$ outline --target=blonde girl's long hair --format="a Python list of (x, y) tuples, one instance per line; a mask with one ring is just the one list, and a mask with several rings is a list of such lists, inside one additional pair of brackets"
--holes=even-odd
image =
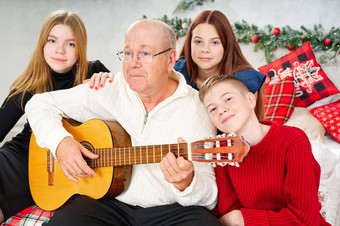
[(76, 72), (74, 85), (80, 84), (86, 77), (88, 72), (87, 49), (87, 35), (85, 25), (79, 16), (75, 13), (63, 10), (58, 10), (53, 12), (47, 17), (42, 26), (38, 41), (27, 68), (18, 76), (10, 87), (10, 94), (7, 101), (16, 94), (21, 94), (20, 104), (23, 109), (23, 103), (24, 97), (27, 92), (31, 92), (32, 94), (45, 92), (53, 90), (53, 84), (51, 74), (52, 70), (45, 60), (43, 50), (51, 30), (55, 25), (62, 24), (67, 25), (71, 29), (75, 39), (75, 48), (77, 60), (76, 65)]

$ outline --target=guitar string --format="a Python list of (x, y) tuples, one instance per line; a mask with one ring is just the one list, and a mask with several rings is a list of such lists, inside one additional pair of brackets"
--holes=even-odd
[[(135, 164), (119, 163), (118, 165), (115, 160), (115, 164), (113, 164), (112, 159), (107, 159), (98, 157), (100, 158), (96, 159), (87, 159), (85, 160), (88, 165), (94, 168), (97, 168), (105, 166), (123, 166), (132, 165), (147, 164), (149, 163), (148, 160), (146, 162), (145, 158), (139, 159), (133, 159), (135, 160)], [(225, 156), (221, 156), (219, 160), (215, 159), (210, 159), (206, 160), (207, 159), (192, 160), (194, 161), (207, 162), (231, 162), (235, 162), (235, 160), (234, 155), (232, 159), (229, 159), (231, 158)], [(162, 157), (161, 155), (155, 155), (155, 158), (159, 158), (159, 161), (153, 162), (154, 163), (158, 163), (161, 161)], [(194, 157), (198, 156), (202, 156), (202, 154), (193, 154), (192, 156)], [(48, 162), (46, 167), (51, 167), (49, 166), (54, 164), (53, 163)], [(146, 157), (146, 155), (142, 155), (142, 157)], [(98, 162), (98, 161), (101, 161), (99, 165)]]
[[(117, 155), (118, 155), (119, 161), (120, 164), (121, 162), (121, 158), (125, 157), (124, 158), (124, 162), (126, 162), (126, 156), (127, 154), (125, 152), (117, 151), (106, 150), (102, 151), (93, 151), (93, 153), (97, 154), (103, 158), (105, 158), (106, 153), (108, 152), (113, 153), (111, 152), (115, 152), (115, 157), (112, 159), (117, 159)], [(165, 156), (162, 154), (152, 154), (150, 157), (150, 153), (145, 151), (137, 151), (135, 152), (140, 152), (140, 157), (134, 157), (130, 155), (130, 150), (129, 152), (129, 156), (127, 159), (150, 159), (155, 157), (157, 157), (161, 158)], [(196, 157), (203, 156), (206, 154), (213, 154), (213, 156), (220, 154), (222, 159), (224, 157), (230, 157), (226, 155), (230, 154), (237, 155), (237, 153), (230, 152), (218, 153), (220, 152), (212, 153), (206, 152), (208, 153), (192, 153), (191, 156)], [(175, 155), (185, 157), (187, 156), (187, 154), (175, 153), (174, 152)], [(112, 158), (107, 158), (110, 159)]]
[[(204, 155), (200, 154), (193, 154), (193, 157), (197, 157), (199, 156), (202, 157), (198, 159), (193, 161), (200, 161), (204, 162), (207, 161), (207, 162), (212, 161), (225, 161), (230, 162), (235, 161), (235, 157), (233, 153), (232, 152), (233, 155), (231, 159), (227, 156), (221, 155), (219, 159), (217, 160), (216, 158), (210, 159), (204, 159)], [(138, 159), (132, 159), (133, 160), (135, 160), (135, 165), (139, 164), (158, 163), (161, 161), (162, 157), (161, 155), (154, 155), (154, 161), (155, 162), (149, 162), (150, 158), (147, 154), (143, 155), (142, 153), (142, 157), (141, 159), (137, 158)], [(102, 162), (100, 162), (99, 166), (100, 165), (102, 166), (107, 164), (111, 162), (111, 166), (112, 164), (112, 160), (110, 159), (105, 159), (105, 154), (103, 158), (98, 157), (100, 158), (98, 159), (86, 159), (87, 164), (90, 165), (94, 163), (96, 166), (96, 164), (98, 161), (104, 161), (104, 163)], [(126, 161), (124, 162), (119, 162), (119, 164), (114, 163), (116, 164), (113, 165), (134, 165), (132, 164), (127, 164)], [(128, 160), (131, 162), (131, 159)], [(156, 162), (155, 160), (156, 158), (157, 160)]]
[[(128, 160), (130, 164), (126, 164), (126, 159), (125, 146), (123, 153), (121, 150), (122, 147), (106, 148), (95, 149), (91, 150), (94, 153), (99, 155), (99, 159), (86, 159), (87, 164), (94, 164), (96, 168), (99, 160), (101, 165), (107, 164), (107, 162), (111, 161), (111, 165), (131, 165), (131, 157), (130, 152), (134, 150), (135, 158), (132, 159), (135, 163), (139, 162), (139, 164), (144, 164), (149, 162), (149, 151), (148, 146), (139, 146), (139, 150), (140, 154), (140, 158), (136, 158), (136, 151), (137, 152), (136, 148), (138, 146), (134, 146), (133, 145), (133, 150), (131, 150), (132, 147), (128, 147), (129, 156)], [(168, 151), (174, 153), (174, 155), (176, 151), (178, 156), (187, 157), (186, 153), (183, 155), (179, 154), (184, 150), (179, 146), (188, 145), (185, 143), (180, 144), (176, 144), (160, 145), (151, 145), (153, 152), (153, 162), (156, 163), (161, 162), (154, 159), (159, 158), (160, 160), (163, 156), (162, 150), (164, 145), (164, 147), (168, 146)], [(231, 152), (227, 152), (225, 153), (220, 153), (219, 159), (204, 159), (204, 153), (192, 153), (191, 156), (196, 158), (201, 156), (201, 159), (195, 161), (210, 161), (214, 160), (221, 161), (233, 161), (236, 154)], [(155, 148), (160, 148), (162, 154), (155, 154)], [(113, 164), (112, 152), (115, 152), (115, 164)], [(111, 154), (111, 158), (105, 158), (105, 155), (109, 156), (109, 152)], [(203, 143), (197, 143), (196, 146), (203, 146)], [(117, 153), (119, 156), (119, 164), (117, 164)], [(124, 158), (124, 163), (121, 162), (122, 153)], [(233, 155), (231, 159), (230, 156), (226, 156), (231, 153)], [(176, 145), (175, 149), (170, 147)], [(187, 152), (187, 148), (183, 151)], [(212, 153), (216, 155), (218, 153)], [(50, 166), (50, 163), (47, 164)]]

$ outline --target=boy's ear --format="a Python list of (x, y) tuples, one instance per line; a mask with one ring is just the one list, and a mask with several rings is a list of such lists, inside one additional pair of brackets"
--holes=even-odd
[(246, 97), (251, 108), (251, 109), (255, 109), (256, 103), (256, 97), (252, 92), (248, 92), (246, 95)]

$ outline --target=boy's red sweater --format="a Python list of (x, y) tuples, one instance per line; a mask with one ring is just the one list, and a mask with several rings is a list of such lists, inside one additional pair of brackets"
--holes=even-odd
[(298, 128), (285, 126), (279, 126), (278, 124), (264, 122), (267, 124), (272, 124), (271, 128), (262, 141), (252, 147), (244, 162), (240, 163), (240, 167), (229, 166), (221, 167), (216, 167), (216, 178), (219, 191), (218, 205), (216, 209), (217, 213), (221, 216), (235, 209), (241, 210), (246, 225), (329, 225), (320, 214), (321, 205), (318, 200), (318, 191), (320, 176), (320, 167), (312, 154), (310, 142), (304, 132)]

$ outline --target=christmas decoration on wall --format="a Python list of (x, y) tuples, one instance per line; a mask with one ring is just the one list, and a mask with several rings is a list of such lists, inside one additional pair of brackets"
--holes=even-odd
[[(158, 18), (158, 20), (160, 20), (171, 26), (175, 33), (177, 40), (179, 37), (183, 37), (187, 34), (189, 26), (190, 26), (191, 22), (191, 18), (178, 18), (177, 16), (174, 18), (169, 19), (167, 15), (165, 15), (161, 18)], [(144, 14), (142, 19), (146, 19), (147, 18)]]
[(276, 36), (280, 35), (281, 30), (277, 27), (276, 27), (272, 29), (272, 33)]
[[(186, 35), (189, 27), (191, 23), (191, 18), (180, 18), (178, 17), (170, 18), (166, 15), (165, 14), (162, 18), (158, 18), (158, 20), (160, 20), (166, 23), (173, 28), (174, 31), (177, 39)], [(213, 2), (216, 0), (181, 0), (177, 5), (173, 13), (174, 14), (178, 12), (183, 12), (189, 9), (191, 10), (196, 6), (201, 6), (205, 3), (209, 2)], [(146, 15), (143, 15), (143, 18), (146, 19)]]
[(251, 39), (252, 42), (257, 43), (259, 40), (259, 36), (257, 35), (253, 35)]
[(195, 6), (200, 6), (204, 4), (202, 3), (209, 2), (214, 2), (214, 0), (181, 0), (178, 4), (173, 13), (179, 12), (183, 12), (187, 10), (188, 9), (192, 10)]
[(323, 41), (323, 43), (326, 47), (327, 46), (331, 44), (331, 40), (329, 38), (325, 38)]
[(267, 25), (262, 29), (253, 24), (249, 25), (246, 21), (242, 20), (241, 22), (237, 22), (232, 26), (239, 43), (247, 43), (251, 42), (255, 43), (254, 52), (260, 49), (264, 51), (267, 64), (274, 60), (274, 52), (278, 47), (285, 48), (291, 51), (299, 47), (305, 42), (309, 41), (314, 52), (323, 51), (320, 57), (320, 63), (325, 63), (329, 60), (334, 63), (336, 59), (335, 58), (340, 49), (340, 28), (333, 27), (327, 32), (325, 32), (321, 24), (315, 25), (313, 29), (308, 29), (304, 26), (300, 26), (300, 30), (293, 29), (288, 25), (281, 28), (275, 27), (274, 29), (272, 25)]
[[(292, 29), (289, 25), (280, 28), (269, 25), (264, 26), (264, 28), (260, 28), (254, 24), (250, 25), (244, 20), (240, 22), (235, 22), (232, 26), (238, 42), (243, 43), (247, 43), (251, 42), (255, 43), (254, 50), (255, 52), (259, 49), (264, 51), (266, 62), (269, 63), (275, 59), (274, 52), (278, 47), (282, 48), (286, 48), (291, 51), (299, 47), (305, 42), (309, 41), (314, 52), (322, 51), (319, 61), (320, 64), (325, 63), (329, 60), (332, 62), (336, 62), (336, 54), (340, 54), (340, 28), (333, 27), (326, 33), (321, 24), (317, 25), (314, 25), (313, 29), (309, 29), (302, 25), (299, 30)], [(176, 16), (174, 18), (170, 18), (165, 14), (160, 20), (166, 23), (173, 28), (177, 38), (185, 36), (191, 23), (191, 18), (180, 18)], [(183, 12), (188, 9), (192, 10), (196, 6), (200, 6), (207, 2), (214, 2), (214, 0), (181, 0), (178, 4), (173, 13), (179, 12)], [(142, 18), (146, 18), (145, 14)]]

